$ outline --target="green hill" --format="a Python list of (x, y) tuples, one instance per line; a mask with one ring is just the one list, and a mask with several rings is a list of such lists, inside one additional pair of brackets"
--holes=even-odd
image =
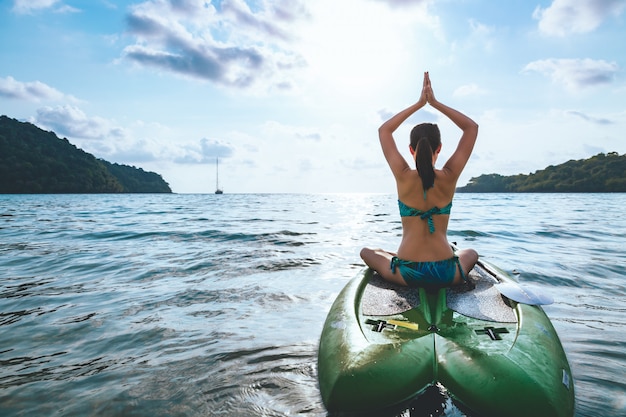
[(596, 192), (626, 192), (626, 154), (621, 156), (614, 151), (607, 154), (601, 153), (585, 160), (572, 160), (556, 166), (551, 166), (528, 175), (503, 176), (498, 174), (488, 174), (477, 177), (471, 178), (466, 186), (458, 188), (456, 192), (476, 192), (484, 193), (491, 192), (522, 193), (526, 192), (541, 193)]
[(0, 193), (172, 193), (171, 189), (160, 175), (138, 168), (115, 164), (99, 159), (69, 143), (67, 139), (60, 139), (54, 133), (42, 130), (32, 124), (12, 119), (6, 116), (0, 116)]

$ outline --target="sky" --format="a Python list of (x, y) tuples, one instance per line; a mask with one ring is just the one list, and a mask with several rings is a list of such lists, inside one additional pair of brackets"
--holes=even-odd
[[(602, 152), (626, 153), (626, 10), (625, 0), (82, 0), (0, 0), (0, 113), (48, 130), (101, 159), (160, 173), (175, 193), (212, 193), (216, 186), (216, 161), (219, 157), (219, 184), (228, 193), (395, 193), (394, 180), (379, 147), (377, 129), (387, 118), (418, 101), (424, 71), (429, 71), (436, 99), (472, 117), (480, 126), (476, 147), (457, 185), (483, 174), (526, 174), (573, 159), (585, 159)], [(439, 123), (443, 144), (438, 167), (452, 154), (460, 137), (460, 130), (429, 105), (413, 115), (394, 135), (399, 148), (408, 159), (409, 128), (422, 121)]]

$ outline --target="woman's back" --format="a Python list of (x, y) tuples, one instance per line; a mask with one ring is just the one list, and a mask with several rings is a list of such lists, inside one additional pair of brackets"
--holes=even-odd
[(398, 256), (404, 259), (416, 261), (429, 261), (443, 259), (450, 256), (452, 252), (447, 240), (447, 232), (449, 217), (454, 191), (454, 185), (450, 186), (444, 173), (440, 170), (435, 170), (435, 184), (424, 193), (421, 178), (416, 170), (411, 170), (398, 181), (398, 197), (403, 230), (403, 236), (398, 251)]

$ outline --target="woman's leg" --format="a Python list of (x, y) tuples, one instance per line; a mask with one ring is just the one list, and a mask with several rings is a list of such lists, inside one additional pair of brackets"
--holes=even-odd
[[(464, 249), (462, 250), (458, 250), (456, 253), (459, 259), (460, 264), (466, 277), (467, 277), (469, 273), (477, 262), (478, 260), (478, 254), (475, 250), (471, 249)], [(462, 284), (464, 281), (460, 271), (457, 269), (454, 280), (454, 284)]]
[(392, 257), (396, 255), (381, 249), (377, 249), (363, 248), (360, 253), (361, 257), (366, 264), (368, 266), (382, 276), (386, 280), (396, 284), (405, 286), (407, 285), (400, 273), (398, 267), (393, 274), (390, 266)]

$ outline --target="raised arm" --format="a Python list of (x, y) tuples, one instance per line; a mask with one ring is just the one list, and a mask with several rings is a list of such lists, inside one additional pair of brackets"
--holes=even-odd
[(406, 161), (399, 152), (393, 136), (396, 129), (409, 117), (427, 104), (426, 83), (427, 85), (427, 72), (424, 75), (424, 82), (422, 92), (420, 98), (417, 102), (398, 113), (381, 125), (378, 131), (381, 145), (384, 155), (393, 173), (394, 177), (398, 178), (402, 173), (410, 169)]
[(456, 178), (459, 177), (467, 162), (471, 154), (477, 138), (478, 130), (478, 124), (474, 122), (471, 118), (456, 110), (451, 108), (444, 104), (437, 101), (432, 91), (428, 74), (426, 74), (428, 88), (427, 95), (427, 100), (429, 104), (447, 117), (460, 128), (463, 132), (460, 140), (455, 151), (444, 165), (443, 170), (448, 172)]

